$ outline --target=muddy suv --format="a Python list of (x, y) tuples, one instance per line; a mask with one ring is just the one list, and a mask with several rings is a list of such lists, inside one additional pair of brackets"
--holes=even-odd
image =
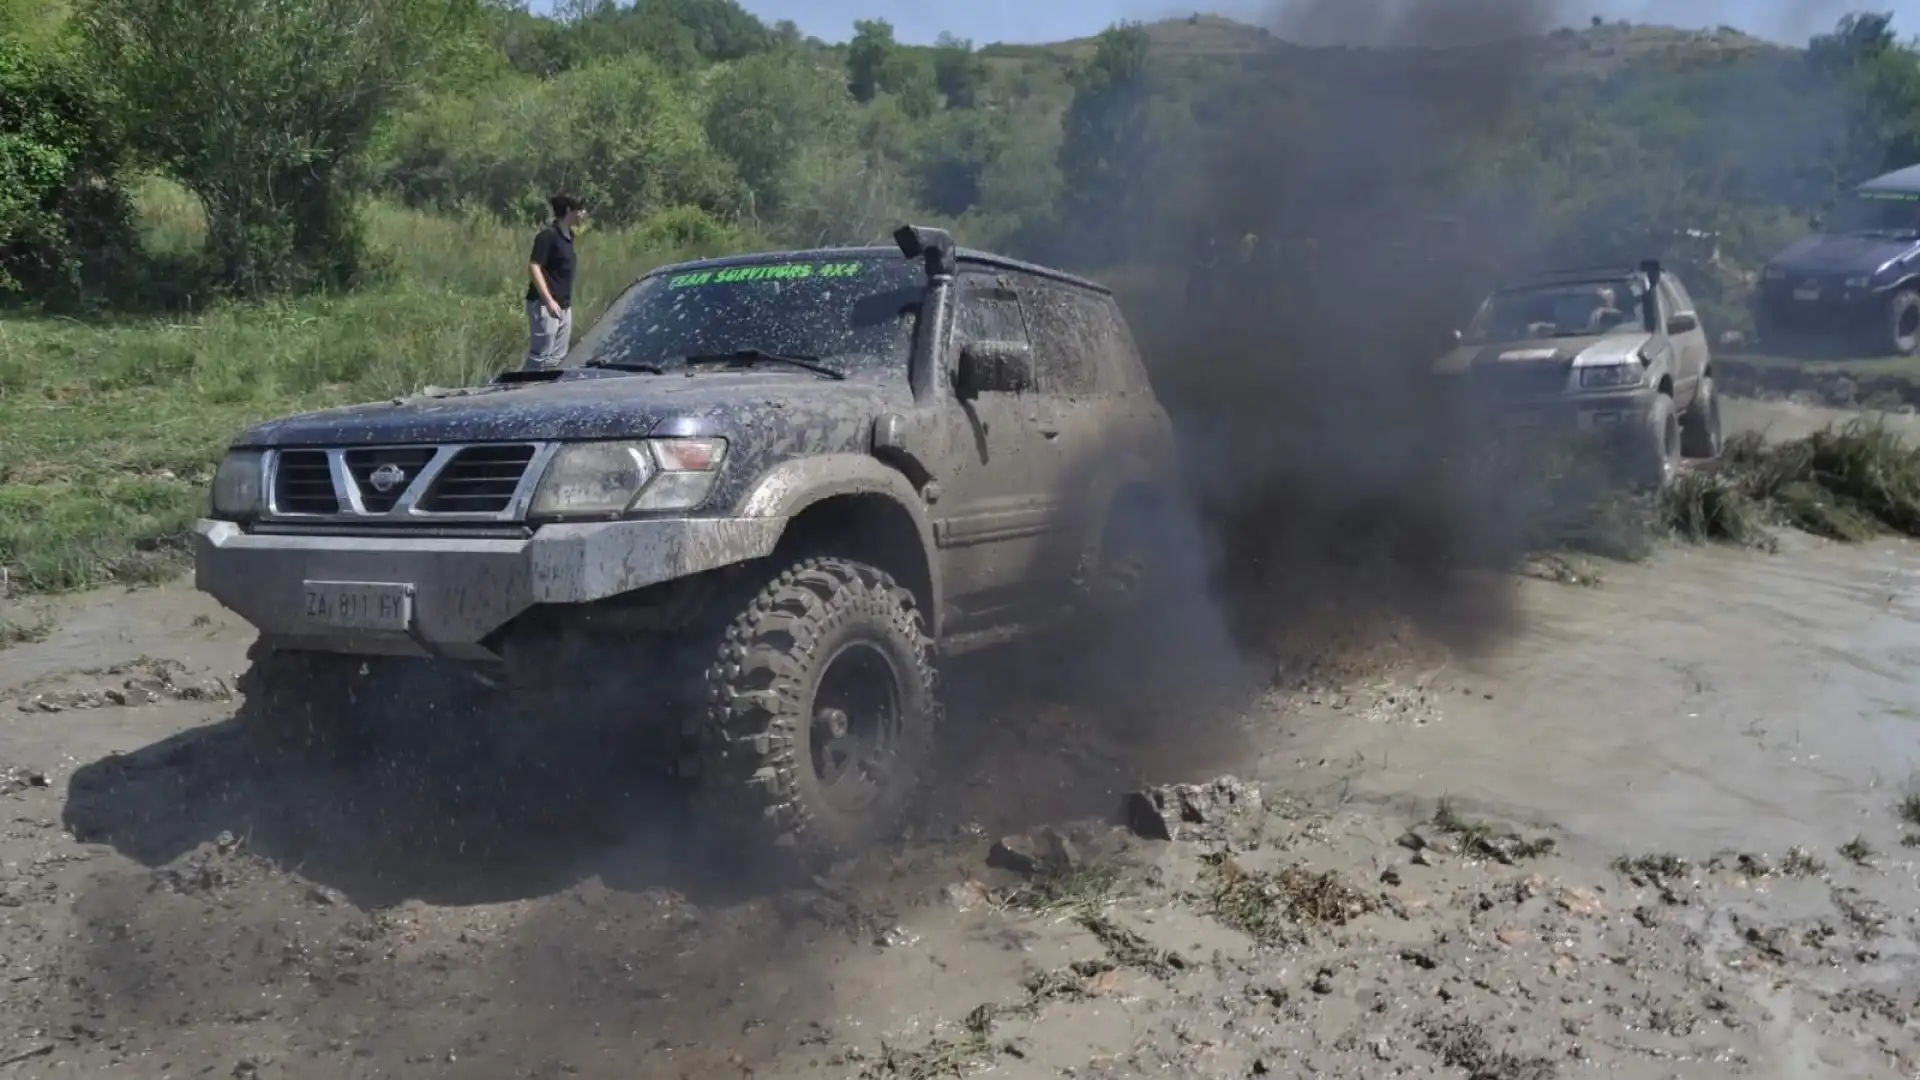
[(504, 374), (489, 385), (283, 418), (237, 437), (213, 482), (211, 516), (196, 527), (197, 584), (260, 630), (243, 684), (271, 729), (343, 741), (399, 693), (396, 672), (459, 669), (494, 687), (535, 686), (541, 694), (609, 682), (635, 670), (658, 676), (623, 706), (679, 743), (680, 774), (708, 804), (809, 853), (839, 853), (894, 828), (912, 797), (938, 713), (934, 658), (1135, 603), (1153, 581), (1152, 544), (1175, 479), (1172, 433), (1114, 298), (1105, 287), (1053, 270), (955, 246), (941, 230), (902, 227), (895, 246), (768, 253), (668, 266), (640, 277), (581, 339), (564, 370)]
[(1723, 444), (1710, 348), (1691, 297), (1679, 277), (1650, 260), (1636, 269), (1606, 268), (1547, 273), (1512, 282), (1494, 291), (1482, 304), (1464, 332), (1453, 331), (1434, 371), (1441, 376), (1461, 380), (1472, 401), (1490, 411), (1492, 421), (1504, 429), (1566, 429), (1597, 434), (1617, 433), (1633, 480), (1649, 488), (1669, 483), (1682, 457), (1715, 459)]

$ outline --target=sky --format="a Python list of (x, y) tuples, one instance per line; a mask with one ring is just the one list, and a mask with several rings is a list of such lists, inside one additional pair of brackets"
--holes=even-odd
[[(741, 0), (743, 6), (769, 22), (792, 19), (806, 34), (835, 42), (848, 38), (854, 19), (883, 18), (894, 25), (897, 39), (916, 44), (930, 43), (943, 30), (982, 44), (993, 42), (1046, 42), (1091, 35), (1120, 19), (1151, 20), (1189, 15), (1198, 9), (1255, 23), (1285, 0), (1064, 0)], [(1920, 0), (1562, 0), (1573, 22), (1583, 22), (1591, 15), (1692, 27), (1728, 24), (1761, 36), (1797, 44), (1832, 25), (1846, 11), (1862, 9), (1894, 12), (1896, 29), (1904, 38), (1920, 30)], [(555, 0), (531, 0), (533, 10), (550, 10)], [(1399, 0), (1403, 3), (1446, 4), (1450, 0)]]

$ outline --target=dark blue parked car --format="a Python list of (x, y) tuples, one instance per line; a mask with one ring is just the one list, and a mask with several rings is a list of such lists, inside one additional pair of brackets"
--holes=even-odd
[(1753, 300), (1754, 322), (1763, 342), (1774, 346), (1820, 344), (1876, 355), (1912, 355), (1920, 350), (1920, 166), (1913, 166), (1872, 179), (1854, 189), (1826, 220), (1815, 219), (1816, 232), (1787, 246), (1767, 263)]

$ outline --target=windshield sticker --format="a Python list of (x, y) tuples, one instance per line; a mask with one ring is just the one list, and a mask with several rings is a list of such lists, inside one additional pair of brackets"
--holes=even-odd
[(1920, 201), (1920, 193), (1891, 191), (1860, 191), (1859, 196), (1864, 199), (1895, 201)]
[(756, 264), (674, 275), (668, 279), (668, 288), (675, 289), (716, 284), (762, 281), (776, 281), (818, 277), (836, 279), (858, 277), (868, 264), (862, 261), (847, 262)]

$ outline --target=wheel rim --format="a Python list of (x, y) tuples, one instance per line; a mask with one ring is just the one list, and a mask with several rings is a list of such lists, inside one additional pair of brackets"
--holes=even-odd
[(826, 803), (844, 812), (857, 812), (870, 806), (891, 782), (892, 765), (902, 720), (898, 671), (890, 655), (873, 643), (861, 641), (844, 644), (830, 657), (815, 692), (809, 734), (811, 767)]
[(1717, 394), (1710, 394), (1708, 401), (1709, 442), (1712, 453), (1717, 457), (1723, 449), (1723, 433), (1720, 409), (1718, 403)]
[(1895, 343), (1903, 352), (1912, 350), (1915, 344), (1916, 337), (1920, 337), (1920, 303), (1909, 303), (1901, 306), (1896, 313), (1895, 328)]

